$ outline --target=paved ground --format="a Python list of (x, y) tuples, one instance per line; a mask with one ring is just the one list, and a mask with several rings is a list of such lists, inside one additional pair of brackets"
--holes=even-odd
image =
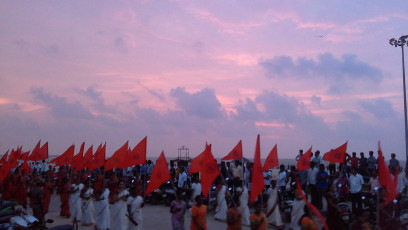
[[(171, 215), (169, 211), (169, 206), (165, 206), (164, 204), (154, 205), (146, 204), (143, 209), (143, 229), (149, 230), (152, 229), (160, 230), (163, 229), (171, 229)], [(66, 224), (72, 224), (72, 219), (65, 218), (59, 216), (59, 209), (60, 205), (59, 196), (55, 195), (52, 195), (49, 213), (46, 215), (46, 219), (53, 219), (55, 223), (47, 224), (47, 227), (51, 227)], [(228, 225), (224, 222), (214, 220), (214, 214), (210, 213), (207, 219), (207, 223), (208, 229), (226, 229)], [(186, 229), (189, 229), (191, 219), (191, 215), (187, 212), (185, 216), (185, 221)], [(79, 222), (79, 229), (84, 230), (94, 230), (94, 226), (82, 226)], [(243, 226), (244, 230), (250, 229), (250, 226)], [(31, 209), (29, 209), (27, 213), (31, 213)], [(274, 229), (271, 225), (268, 229)], [(326, 205), (324, 199), (324, 207)], [(286, 223), (287, 227), (290, 223)], [(288, 229), (288, 227), (285, 228)]]

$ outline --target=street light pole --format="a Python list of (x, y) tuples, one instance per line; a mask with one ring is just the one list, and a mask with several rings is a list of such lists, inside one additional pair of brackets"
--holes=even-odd
[(396, 47), (401, 46), (402, 52), (402, 62), (403, 80), (403, 84), (404, 104), (404, 109), (405, 127), (405, 135), (406, 155), (406, 163), (405, 172), (408, 172), (408, 133), (407, 114), (407, 107), (406, 90), (405, 71), (404, 51), (404, 45), (406, 45), (408, 41), (408, 35), (404, 35), (406, 36), (402, 36), (398, 39), (393, 38), (389, 40), (390, 45), (394, 46)]

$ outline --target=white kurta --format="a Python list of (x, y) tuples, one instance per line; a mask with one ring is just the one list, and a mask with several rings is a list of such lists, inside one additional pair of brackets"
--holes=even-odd
[(106, 230), (110, 228), (110, 216), (109, 199), (109, 195), (110, 191), (106, 188), (102, 194), (100, 198), (102, 199), (103, 197), (103, 200), (95, 201), (95, 214), (96, 226), (97, 226), (99, 230)]
[(218, 191), (217, 198), (217, 204), (216, 210), (215, 219), (220, 220), (226, 221), (227, 217), (227, 208), (228, 210), (227, 204), (225, 198), (226, 192), (226, 188), (227, 188), (224, 184), (221, 189)]
[(91, 198), (89, 199), (81, 199), (82, 201), (81, 213), (82, 212), (81, 222), (86, 225), (95, 223), (94, 216), (94, 205), (91, 196), (92, 195), (94, 190), (91, 188), (90, 188), (84, 193), (83, 197), (87, 198)]
[(77, 184), (72, 184), (71, 187), (73, 190), (77, 190), (75, 192), (71, 193), (69, 202), (71, 215), (73, 218), (79, 220), (81, 217), (82, 216), (81, 211), (81, 204), (80, 193), (84, 186), (83, 184), (75, 185)]
[(276, 204), (275, 208), (271, 215), (268, 218), (267, 216), (268, 223), (272, 224), (276, 226), (282, 226), (283, 224), (280, 211), (279, 210), (278, 199), (278, 195), (277, 188), (274, 189), (270, 188), (272, 190), (269, 196), (267, 203), (267, 215), (274, 206)]
[(202, 190), (201, 183), (193, 183), (192, 186), (193, 192), (192, 196), (193, 200), (194, 200), (196, 196), (201, 195)]
[(299, 223), (300, 218), (303, 216), (304, 212), (304, 208), (305, 202), (303, 199), (299, 200), (295, 199), (292, 206), (291, 217), (291, 221), (290, 228), (296, 230), (301, 230)]
[(250, 211), (248, 205), (248, 200), (249, 198), (248, 191), (247, 187), (244, 186), (242, 193), (239, 198), (240, 203), (240, 207), (242, 214), (242, 224), (245, 225), (250, 225)]
[(142, 230), (143, 228), (142, 210), (141, 206), (143, 203), (143, 198), (140, 196), (135, 197), (135, 198), (130, 196), (127, 201), (127, 205), (130, 205), (130, 214), (133, 218), (133, 220), (139, 225), (135, 226), (132, 222), (129, 221), (127, 230)]
[[(112, 217), (111, 225), (111, 229), (114, 230), (125, 230), (127, 229), (128, 221), (128, 217), (126, 217), (127, 212), (127, 208), (126, 201), (122, 200), (119, 200), (112, 205), (111, 212), (111, 219)], [(117, 195), (117, 198), (125, 197), (129, 195), (129, 193), (126, 189)]]

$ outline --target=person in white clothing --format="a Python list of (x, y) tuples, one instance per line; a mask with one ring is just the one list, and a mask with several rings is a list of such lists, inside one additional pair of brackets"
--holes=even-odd
[(304, 207), (306, 204), (305, 202), (298, 191), (296, 189), (295, 194), (295, 200), (293, 201), (291, 213), (291, 218), (290, 229), (297, 230), (301, 230), (301, 228), (299, 224), (299, 222), (302, 217), (304, 213)]
[(265, 172), (263, 172), (264, 180), (264, 184), (266, 189), (270, 188), (271, 184), (271, 182), (272, 172), (269, 170)]
[(282, 200), (284, 192), (286, 191), (287, 181), (287, 177), (284, 165), (280, 165), (280, 170), (277, 177), (277, 186), (280, 193), (280, 200)]
[(142, 230), (143, 228), (142, 210), (143, 204), (143, 199), (140, 195), (140, 191), (138, 191), (134, 188), (132, 188), (129, 196), (127, 202), (128, 217), (129, 221), (127, 230)]
[(125, 189), (125, 185), (123, 181), (119, 182), (118, 192), (115, 197), (114, 200), (114, 204), (112, 205), (111, 212), (111, 228), (109, 229), (116, 230), (123, 230), (127, 229), (128, 219), (126, 216), (127, 211), (127, 207), (126, 203), (129, 192)]
[(201, 183), (199, 183), (199, 179), (197, 175), (196, 178), (195, 176), (193, 182), (191, 186), (192, 190), (192, 194), (190, 202), (192, 204), (190, 204), (191, 206), (195, 204), (195, 201), (193, 201), (196, 196), (201, 195), (202, 190)]
[(248, 205), (249, 196), (247, 187), (244, 184), (243, 187), (244, 188), (238, 187), (236, 191), (239, 196), (240, 209), (242, 213), (242, 217), (241, 215), (242, 220), (242, 224), (248, 226), (250, 225), (250, 211)]
[(217, 204), (215, 218), (217, 220), (226, 221), (227, 217), (227, 209), (228, 209), (225, 197), (226, 195), (226, 191), (227, 187), (224, 185), (219, 184), (220, 187), (217, 194)]
[(71, 185), (71, 189), (70, 191), (71, 193), (69, 203), (70, 207), (70, 211), (72, 218), (73, 216), (74, 222), (75, 222), (80, 219), (82, 215), (81, 212), (81, 203), (80, 194), (84, 186), (81, 182), (80, 184), (80, 178), (78, 177), (76, 178), (74, 178), (75, 183)]
[(181, 166), (180, 171), (178, 178), (178, 188), (183, 189), (185, 188), (185, 185), (187, 181), (187, 175), (183, 166), (182, 168)]
[(284, 229), (285, 225), (283, 224), (279, 208), (278, 199), (278, 190), (276, 187), (276, 180), (272, 180), (271, 185), (271, 189), (270, 187), (267, 191), (268, 196), (266, 214), (268, 222), (272, 226), (277, 229)]
[(359, 174), (357, 172), (356, 168), (352, 167), (351, 172), (348, 182), (349, 182), (350, 191), (350, 197), (352, 204), (352, 211), (354, 214), (357, 209), (356, 209), (356, 203), (358, 207), (357, 208), (360, 209), (362, 208), (362, 197), (361, 192), (362, 186), (364, 183), (363, 177)]
[(376, 188), (380, 188), (380, 184), (378, 180), (377, 173), (377, 171), (372, 171), (371, 174), (372, 175), (369, 180), (370, 187), (370, 191), (371, 193), (375, 193), (376, 192)]
[(108, 230), (110, 227), (110, 216), (109, 199), (109, 195), (110, 191), (107, 187), (107, 182), (105, 181), (102, 186), (101, 191), (94, 191), (95, 203), (95, 220), (96, 230)]
[(93, 203), (92, 196), (94, 190), (90, 186), (90, 181), (86, 181), (83, 189), (80, 194), (81, 202), (81, 212), (82, 214), (81, 219), (81, 223), (84, 225), (90, 225), (95, 223), (94, 216), (94, 207)]

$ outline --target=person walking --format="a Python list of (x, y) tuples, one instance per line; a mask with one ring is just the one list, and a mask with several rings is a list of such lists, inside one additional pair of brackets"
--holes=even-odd
[(127, 200), (127, 204), (128, 216), (129, 221), (127, 230), (142, 230), (143, 228), (143, 220), (142, 215), (143, 217), (142, 211), (143, 203), (143, 199), (141, 195), (141, 191), (139, 191), (135, 188), (130, 189), (130, 195)]
[(110, 227), (110, 217), (109, 198), (109, 194), (110, 192), (106, 185), (108, 185), (106, 181), (104, 181), (101, 186), (100, 190), (96, 190), (94, 191), (95, 203), (95, 224), (96, 230), (108, 230)]
[(85, 182), (84, 187), (80, 194), (81, 202), (81, 211), (82, 215), (81, 216), (81, 221), (82, 225), (88, 226), (93, 224), (95, 223), (94, 216), (94, 206), (93, 202), (92, 197), (94, 190), (90, 186), (90, 181), (86, 181), (88, 182)]
[(70, 210), (72, 216), (74, 221), (75, 222), (80, 219), (82, 215), (81, 212), (81, 203), (80, 194), (84, 186), (81, 182), (80, 184), (80, 177), (78, 176), (74, 178), (75, 183), (71, 185), (71, 189), (70, 191), (71, 193), (69, 202)]
[(227, 217), (227, 210), (228, 208), (225, 197), (226, 197), (226, 191), (227, 187), (225, 185), (221, 184), (219, 184), (219, 189), (217, 195), (217, 204), (215, 218), (217, 220), (226, 221)]
[(231, 203), (230, 207), (227, 211), (227, 230), (242, 230), (242, 219), (241, 221), (242, 214), (241, 210), (239, 208), (239, 199), (237, 196), (229, 203)]
[(192, 207), (192, 215), (190, 229), (193, 230), (206, 230), (207, 228), (206, 222), (207, 212), (207, 206), (203, 204), (202, 203), (202, 199), (201, 195), (197, 196), (196, 196), (195, 200), (196, 204)]
[(268, 198), (267, 203), (266, 216), (269, 224), (275, 228), (278, 229), (282, 229), (286, 228), (282, 221), (281, 214), (279, 209), (278, 198), (278, 193), (276, 185), (276, 180), (272, 180), (271, 185), (271, 189), (270, 187), (267, 191), (269, 197)]
[[(182, 198), (182, 190), (178, 189), (176, 192), (176, 199), (171, 202), (170, 207), (170, 213), (173, 215), (171, 216), (172, 226), (173, 230), (183, 230), (185, 229), (184, 222), (184, 215), (186, 211), (186, 205), (185, 201)], [(196, 197), (198, 196), (197, 194)]]
[(116, 230), (125, 230), (127, 227), (128, 222), (128, 218), (126, 216), (127, 208), (126, 203), (129, 192), (125, 189), (125, 185), (123, 181), (119, 182), (118, 190), (117, 194), (114, 196), (113, 200), (113, 204), (111, 210), (111, 219), (112, 217), (111, 225), (111, 229)]
[(34, 178), (34, 187), (30, 190), (29, 195), (30, 199), (32, 203), (31, 205), (33, 212), (33, 216), (37, 218), (41, 227), (45, 227), (45, 214), (43, 208), (43, 193), (42, 189), (43, 181), (42, 177), (38, 176)]

